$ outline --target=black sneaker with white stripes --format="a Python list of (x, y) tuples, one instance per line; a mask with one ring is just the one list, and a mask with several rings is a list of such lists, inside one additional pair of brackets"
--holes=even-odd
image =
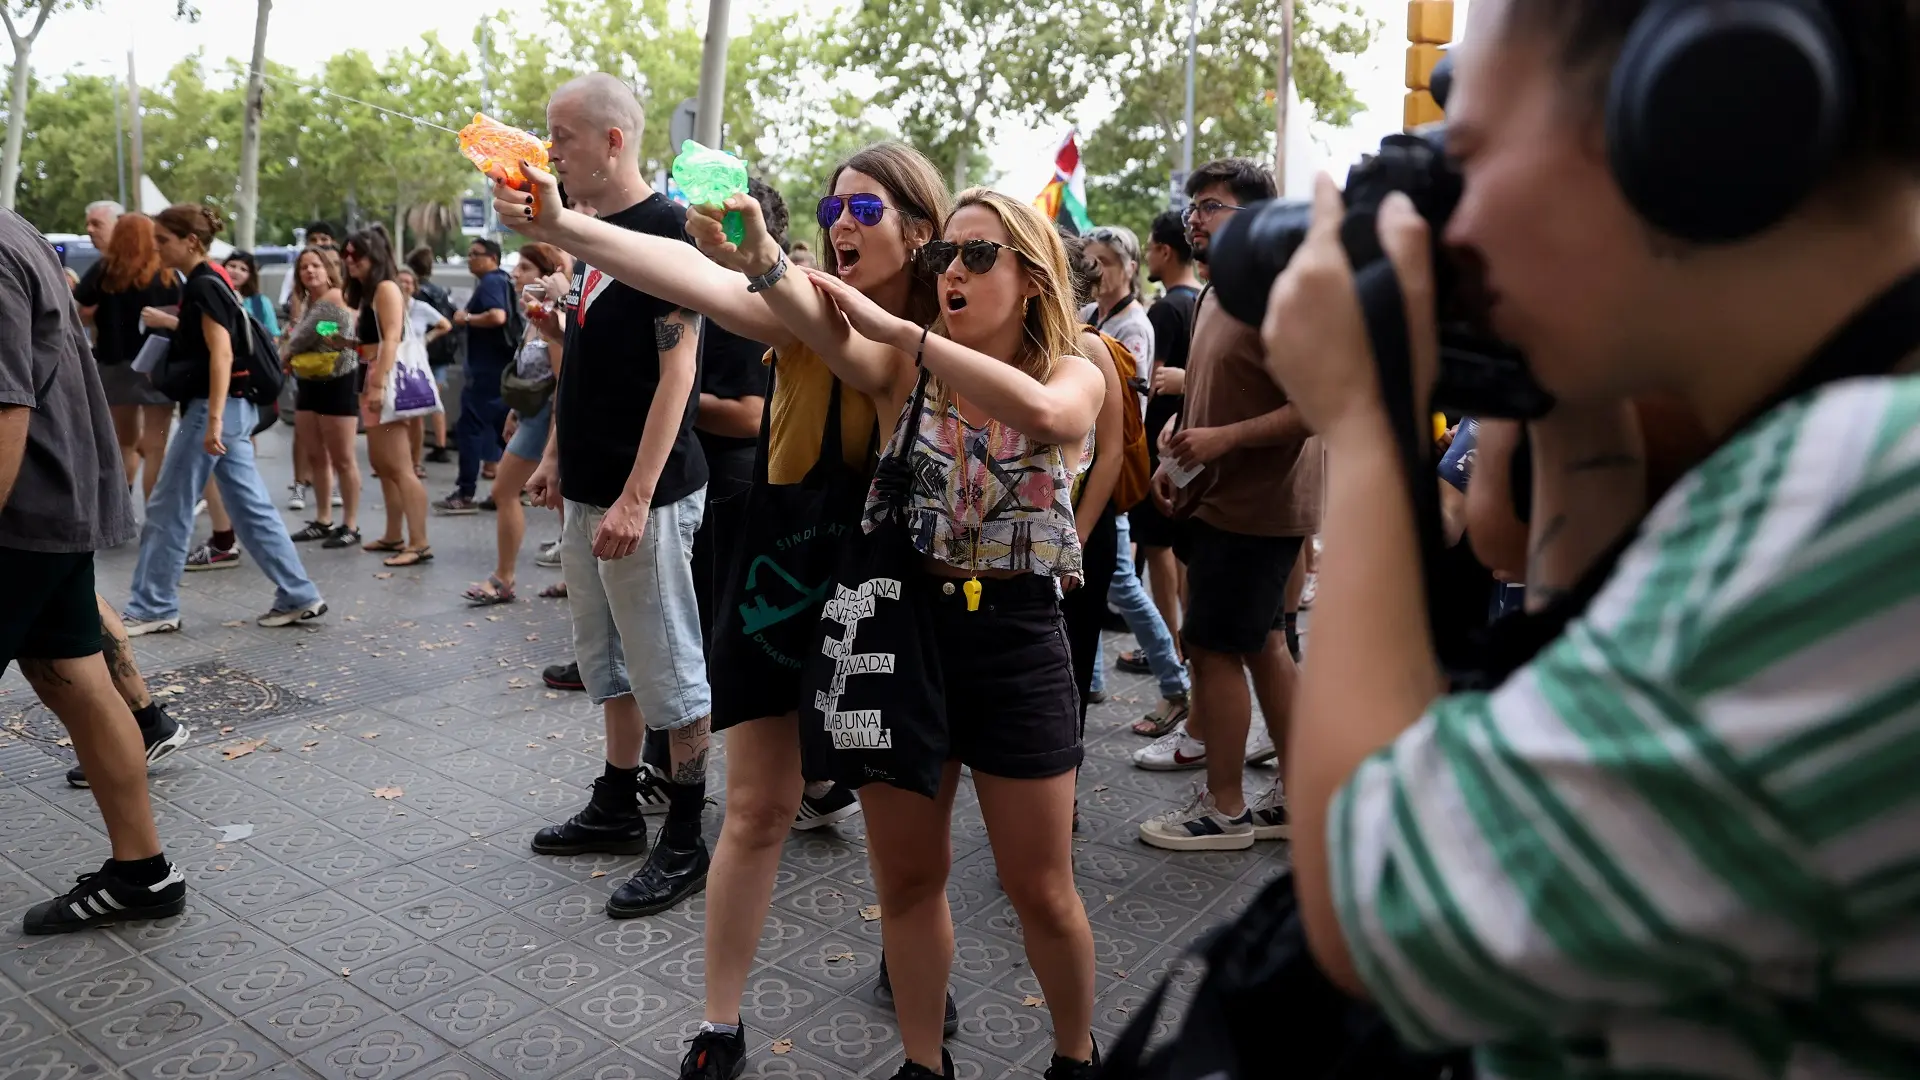
[(36, 905), (26, 912), (22, 931), (29, 935), (46, 935), (79, 931), (117, 922), (158, 919), (181, 914), (185, 909), (186, 881), (178, 866), (169, 865), (162, 880), (150, 885), (141, 885), (124, 880), (114, 860), (108, 860), (99, 871), (82, 875), (72, 889), (62, 896)]
[[(145, 744), (146, 756), (149, 769), (162, 760), (186, 745), (191, 735), (191, 728), (176, 722), (165, 712), (164, 707), (156, 707), (158, 721), (150, 728), (142, 729), (142, 737)], [(76, 765), (67, 772), (67, 779), (70, 785), (77, 788), (86, 788), (90, 786), (81, 767)]]
[(669, 799), (667, 782), (664, 775), (656, 767), (643, 762), (636, 790), (641, 813), (648, 816), (664, 815), (669, 807)]
[(853, 791), (843, 785), (837, 783), (819, 797), (805, 796), (792, 826), (793, 830), (806, 831), (821, 828), (836, 823), (859, 813), (861, 808)]

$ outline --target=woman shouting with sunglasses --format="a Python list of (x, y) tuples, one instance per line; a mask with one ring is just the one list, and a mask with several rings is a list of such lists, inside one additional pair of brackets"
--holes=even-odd
[(952, 956), (953, 933), (946, 894), (952, 802), (962, 764), (970, 767), (1000, 879), (1020, 921), (1030, 963), (1051, 1011), (1056, 1042), (1046, 1080), (1090, 1078), (1098, 1061), (1090, 1028), (1094, 992), (1092, 934), (1072, 878), (1074, 774), (1082, 759), (1080, 712), (1059, 598), (1084, 572), (1071, 499), (1074, 481), (1091, 457), (1091, 431), (1107, 394), (1106, 377), (1082, 352), (1066, 253), (1058, 235), (1033, 207), (978, 187), (960, 195), (942, 238), (921, 250), (922, 267), (937, 277), (941, 316), (930, 328), (893, 314), (827, 271), (807, 271), (864, 341), (841, 352), (835, 369), (852, 384), (902, 406), (882, 472), (906, 477), (904, 497), (877, 481), (865, 514), (868, 531), (897, 506), (923, 579), (900, 590), (905, 602), (922, 606), (944, 697), (948, 755), (935, 798), (878, 782), (860, 787), (907, 1060), (898, 1077), (952, 1076), (952, 1063), (938, 1044), (938, 1006)]
[[(624, 230), (564, 209), (550, 178), (532, 169), (537, 195), (496, 187), (499, 219), (527, 236), (552, 243), (635, 289), (698, 312), (742, 338), (770, 345), (768, 400), (736, 563), (720, 596), (709, 659), (714, 731), (728, 730), (727, 811), (707, 879), (705, 1022), (683, 1061), (682, 1076), (691, 1080), (731, 1080), (743, 1070), (747, 1042), (739, 1005), (769, 908), (780, 851), (790, 828), (828, 825), (859, 811), (850, 791), (803, 784), (799, 750), (800, 670), (813, 640), (840, 541), (858, 526), (878, 442), (878, 416), (895, 406), (842, 381), (828, 365), (858, 340), (832, 303), (787, 263), (752, 199), (740, 199), (748, 235), (740, 247), (725, 243), (717, 216), (691, 215), (688, 228), (696, 240), (719, 240), (710, 260), (681, 242)], [(838, 167), (816, 209), (822, 261), (843, 282), (895, 315), (927, 326), (938, 313), (934, 281), (915, 271), (913, 255), (939, 233), (950, 200), (937, 171), (922, 155), (899, 143), (881, 143), (856, 153)], [(957, 1026), (957, 1012), (948, 999), (946, 1029)], [(883, 960), (879, 992), (891, 999)]]

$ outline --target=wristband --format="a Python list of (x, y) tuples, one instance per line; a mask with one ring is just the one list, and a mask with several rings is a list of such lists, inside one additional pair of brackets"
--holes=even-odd
[(915, 367), (918, 369), (924, 367), (924, 353), (926, 341), (931, 329), (930, 323), (923, 331), (916, 353), (915, 362)]
[(789, 267), (789, 263), (785, 253), (781, 251), (772, 267), (764, 274), (748, 278), (747, 288), (750, 293), (759, 293), (770, 289), (784, 277)]

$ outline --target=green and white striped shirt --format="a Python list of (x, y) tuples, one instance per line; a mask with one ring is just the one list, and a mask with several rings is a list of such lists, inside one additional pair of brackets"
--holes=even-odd
[(1920, 1076), (1920, 377), (1842, 382), (1777, 408), (1697, 468), (1658, 505), (1586, 616), (1494, 693), (1447, 696), (1396, 742), (1365, 761), (1335, 799), (1329, 825), (1335, 899), (1343, 932), (1363, 980), (1406, 1039), (1423, 1047), (1474, 1045), (1486, 1078), (1756, 1079)]

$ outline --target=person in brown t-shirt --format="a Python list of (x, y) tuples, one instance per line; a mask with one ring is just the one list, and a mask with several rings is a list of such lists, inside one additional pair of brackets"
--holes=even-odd
[[(1319, 445), (1266, 371), (1259, 331), (1232, 318), (1209, 291), (1200, 299), (1186, 371), (1184, 416), (1155, 476), (1155, 495), (1174, 515), (1190, 515), (1175, 551), (1188, 568), (1188, 598), (1181, 636), (1193, 670), (1192, 711), (1204, 729), (1204, 744), (1183, 728), (1135, 756), (1144, 768), (1177, 769), (1205, 762), (1208, 792), (1191, 804), (1141, 824), (1142, 841), (1171, 850), (1239, 850), (1259, 840), (1287, 838), (1286, 810), (1277, 787), (1249, 805), (1242, 788), (1242, 763), (1273, 759), (1284, 744), (1296, 670), (1285, 639), (1283, 613), (1288, 581), (1305, 539), (1317, 530), (1321, 515), (1322, 466)], [(1187, 227), (1195, 259), (1207, 262), (1212, 237), (1243, 207), (1276, 194), (1268, 167), (1246, 159), (1226, 159), (1197, 169), (1188, 183)], [(1252, 714), (1249, 675), (1273, 742), (1260, 741), (1244, 755)]]

